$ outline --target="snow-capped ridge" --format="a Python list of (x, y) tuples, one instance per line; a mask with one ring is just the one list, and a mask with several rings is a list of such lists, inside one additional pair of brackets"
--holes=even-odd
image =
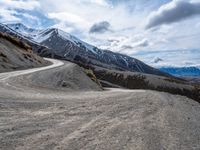
[(85, 42), (83, 42), (83, 41), (68, 33), (63, 31), (63, 30), (56, 28), (50, 28), (45, 30), (44, 30), (39, 33), (34, 39), (36, 42), (41, 43), (49, 39), (50, 37), (55, 35), (63, 39), (64, 40), (70, 41), (71, 42), (81, 48), (85, 48), (87, 50), (85, 51), (90, 51), (94, 53), (98, 53), (95, 51), (95, 47)]
[(59, 37), (66, 39), (64, 40), (68, 40), (77, 45), (80, 47), (83, 46), (87, 49), (85, 50), (89, 50), (93, 52), (93, 53), (97, 53), (96, 52), (94, 49), (95, 47), (79, 39), (74, 36), (73, 36), (68, 33), (67, 33), (60, 29), (55, 30), (58, 32), (58, 36), (61, 36)]
[[(149, 74), (159, 75), (164, 76), (169, 76), (169, 74), (164, 73), (157, 69), (153, 68), (138, 60), (132, 57), (123, 54), (117, 53), (107, 50), (103, 50), (89, 44), (80, 40), (74, 36), (71, 35), (59, 29), (55, 28), (50, 28), (45, 30), (41, 30), (35, 37), (31, 39), (37, 43), (41, 46), (45, 46), (49, 49), (48, 53), (48, 57), (59, 58), (69, 60), (71, 61), (87, 67), (88, 66), (95, 68), (99, 68), (98, 67), (107, 69), (118, 70), (123, 71), (138, 72)], [(41, 52), (41, 50), (37, 48), (36, 51), (38, 53), (42, 53), (42, 56), (46, 56)], [(18, 33), (22, 35), (24, 34), (22, 33)], [(45, 49), (45, 53), (46, 55), (46, 51)]]
[(34, 41), (38, 42), (39, 43), (40, 43), (46, 40), (52, 36), (55, 30), (56, 29), (50, 29), (52, 28), (41, 31), (35, 38), (34, 36)]
[(5, 29), (7, 34), (16, 35), (17, 37), (21, 37), (27, 40), (28, 41), (29, 41), (35, 44), (39, 44), (37, 42), (33, 40), (31, 36), (27, 36), (23, 33), (16, 31), (5, 24), (0, 23), (0, 25), (2, 32), (6, 32), (4, 31)]
[(32, 38), (33, 38), (42, 31), (38, 29), (35, 29), (28, 27), (21, 23), (10, 23), (12, 24), (7, 24), (7, 26), (15, 31), (20, 33), (27, 37)]

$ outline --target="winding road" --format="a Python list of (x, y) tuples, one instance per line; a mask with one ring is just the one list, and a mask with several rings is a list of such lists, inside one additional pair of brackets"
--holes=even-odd
[(52, 62), (52, 65), (47, 66), (43, 67), (30, 69), (17, 71), (11, 72), (1, 73), (0, 76), (0, 81), (2, 81), (8, 79), (8, 78), (17, 76), (22, 75), (29, 74), (31, 73), (40, 71), (49, 69), (57, 67), (64, 65), (65, 64), (61, 61), (53, 59), (47, 59), (47, 58), (45, 59)]
[(69, 68), (73, 65), (56, 60), (50, 60), (53, 65), (44, 67), (5, 73), (0, 74), (0, 149), (5, 150), (10, 150), (14, 149), (19, 150), (49, 150), (53, 149), (68, 150), (130, 150), (174, 150), (178, 149), (185, 150), (200, 150), (200, 107), (199, 103), (185, 97), (147, 90), (137, 90), (107, 89), (104, 91), (68, 91), (61, 89), (52, 89), (30, 84), (25, 79), (39, 78), (42, 74), (42, 78), (49, 77), (49, 73), (59, 68), (65, 67), (65, 69)]

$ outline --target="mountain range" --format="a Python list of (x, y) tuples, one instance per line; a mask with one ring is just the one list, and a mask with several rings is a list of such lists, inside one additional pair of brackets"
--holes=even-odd
[[(102, 67), (108, 69), (114, 69), (123, 71), (140, 72), (150, 74), (162, 75), (166, 76), (168, 74), (179, 77), (200, 77), (200, 69), (195, 66), (193, 67), (169, 67), (165, 66), (155, 67), (158, 69), (155, 69), (136, 59), (122, 54), (117, 53), (107, 50), (102, 50), (85, 42), (84, 42), (77, 38), (59, 29), (54, 28), (42, 29), (36, 29), (30, 28), (20, 23), (9, 24), (3, 25), (4, 31), (8, 32), (12, 32), (14, 34), (18, 34), (18, 36), (22, 37), (27, 40), (31, 43), (31, 45), (35, 47), (35, 51), (42, 56), (49, 57), (66, 59), (72, 61), (74, 61), (83, 65), (96, 66)], [(156, 63), (164, 60), (157, 57), (155, 58)], [(151, 54), (149, 51), (145, 57)]]
[(113, 69), (121, 71), (141, 72), (142, 73), (152, 74), (164, 76), (169, 76), (168, 74), (147, 65), (141, 61), (123, 54), (115, 53), (111, 51), (107, 50), (102, 50), (96, 47), (86, 43), (71, 35), (59, 29), (53, 28), (46, 29), (44, 30), (40, 30), (29, 28), (22, 24), (19, 23), (15, 24), (9, 24), (5, 25), (1, 24), (0, 31), (2, 31), (10, 34), (11, 32), (14, 36), (18, 36), (33, 46), (33, 50), (43, 56), (53, 57), (58, 58), (56, 57), (76, 62), (85, 66), (106, 68), (107, 69)]
[(200, 77), (200, 73), (199, 75), (200, 69), (200, 58), (199, 60), (200, 53), (200, 49), (173, 49), (171, 50), (141, 50), (135, 53), (134, 54), (135, 57), (151, 66), (152, 66), (160, 70), (168, 73), (178, 77), (184, 77), (188, 76), (193, 77)]
[(165, 72), (169, 73), (175, 76), (184, 77), (192, 77), (190, 76), (196, 77), (200, 77), (200, 69), (198, 67), (194, 67), (190, 66), (192, 67), (162, 67), (159, 69)]
[(84, 68), (92, 71), (94, 75), (98, 80), (103, 87), (121, 87), (131, 89), (147, 89), (168, 92), (170, 93), (184, 95), (194, 99), (199, 99), (199, 88), (194, 84), (196, 83), (191, 83), (186, 80), (178, 78), (146, 64), (139, 60), (123, 54), (117, 53), (107, 50), (103, 50), (89, 44), (59, 29), (51, 28), (43, 30), (39, 30), (26, 27), (22, 24), (0, 24), (0, 32), (7, 34), (21, 41), (30, 45), (34, 53), (38, 54), (39, 56), (58, 59), (65, 61), (69, 61), (75, 63)]

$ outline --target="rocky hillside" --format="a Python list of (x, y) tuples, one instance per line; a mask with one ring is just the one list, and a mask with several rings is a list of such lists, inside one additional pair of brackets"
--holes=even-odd
[(196, 84), (190, 83), (188, 81), (179, 79), (180, 78), (173, 78), (160, 76), (147, 74), (135, 72), (131, 72), (117, 71), (99, 68), (93, 69), (95, 74), (100, 81), (103, 86), (106, 87), (116, 87), (120, 86), (121, 87), (125, 87), (131, 89), (149, 89), (159, 91), (167, 92), (169, 93), (183, 95), (191, 98), (196, 100), (196, 101), (200, 102), (200, 86)]
[(39, 43), (35, 42), (31, 39), (28, 38), (27, 35), (22, 35), (22, 34), (18, 32), (13, 29), (12, 29), (5, 25), (0, 23), (0, 32), (5, 33), (11, 36), (16, 38), (21, 41), (26, 43), (32, 47), (33, 52), (34, 52), (43, 57), (57, 58), (57, 57), (51, 49), (41, 45)]
[(48, 62), (39, 56), (38, 56), (32, 52), (32, 48), (28, 45), (18, 39), (14, 38), (10, 36), (0, 32), (0, 72), (12, 71), (13, 70), (24, 69), (28, 68), (44, 66), (49, 64), (49, 62)]

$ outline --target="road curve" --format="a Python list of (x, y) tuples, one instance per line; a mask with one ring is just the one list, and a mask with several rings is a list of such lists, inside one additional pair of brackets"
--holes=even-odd
[(31, 85), (27, 85), (23, 88), (24, 85), (15, 84), (13, 81), (21, 76), (28, 76), (32, 74), (44, 72), (48, 70), (50, 72), (60, 67), (64, 67), (67, 64), (56, 60), (49, 60), (53, 63), (51, 66), (26, 70), (19, 71), (0, 74), (0, 149), (7, 150), (15, 149), (17, 150), (58, 149), (75, 150), (79, 149), (86, 150), (124, 150), (156, 150), (167, 149), (172, 150), (176, 149), (187, 150), (195, 150), (200, 149), (200, 104), (183, 96), (177, 96), (165, 93), (145, 90), (136, 90), (108, 89), (105, 91), (67, 91), (56, 89), (41, 88), (41, 87), (36, 88)]
[(64, 64), (63, 62), (58, 60), (45, 58), (46, 60), (51, 62), (52, 64), (48, 66), (43, 67), (35, 68), (24, 70), (9, 72), (4, 73), (0, 73), (0, 81), (6, 80), (7, 79), (11, 77), (19, 76), (20, 75), (30, 74), (31, 73), (40, 71), (49, 69), (57, 67), (64, 65)]

